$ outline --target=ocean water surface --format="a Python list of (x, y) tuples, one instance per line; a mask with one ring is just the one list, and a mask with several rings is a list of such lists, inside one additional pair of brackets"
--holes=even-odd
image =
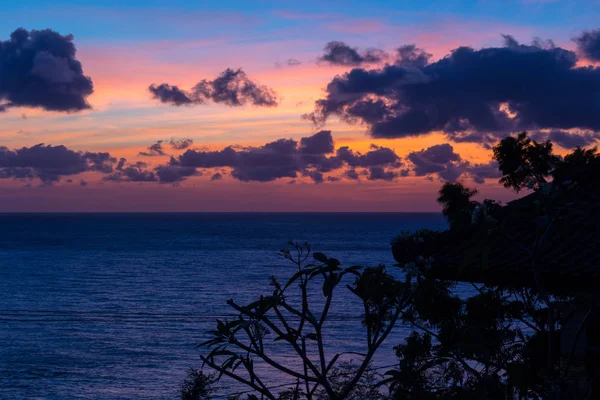
[[(274, 275), (285, 281), (295, 270), (277, 253), (291, 239), (310, 242), (314, 250), (339, 259), (343, 266), (393, 264), (389, 241), (402, 231), (422, 228), (441, 229), (447, 227), (442, 215), (423, 213), (323, 214), (258, 214), (228, 213), (221, 214), (0, 214), (0, 390), (0, 399), (175, 399), (187, 368), (200, 366), (196, 345), (206, 338), (205, 331), (215, 326), (215, 318), (234, 314), (225, 302), (231, 297), (242, 304), (269, 292), (268, 277)], [(343, 288), (331, 311), (332, 319), (326, 330), (328, 352), (359, 351), (363, 330), (360, 325), (360, 308), (354, 307), (352, 297)], [(408, 327), (398, 326), (377, 361), (380, 366), (394, 361), (391, 347), (401, 342), (410, 331)], [(293, 365), (294, 358), (282, 352), (277, 358)], [(224, 383), (226, 390), (235, 391), (237, 386)]]

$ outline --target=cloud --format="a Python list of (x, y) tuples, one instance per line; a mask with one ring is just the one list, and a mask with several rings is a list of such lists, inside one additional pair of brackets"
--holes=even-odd
[(38, 144), (34, 146), (11, 150), (6, 147), (0, 147), (0, 178), (27, 179), (39, 179), (44, 183), (53, 183), (59, 181), (63, 176), (76, 175), (84, 172), (93, 171), (104, 173), (111, 173), (116, 160), (107, 153), (83, 152), (71, 150), (61, 145), (57, 146)]
[(359, 53), (358, 49), (350, 47), (346, 43), (339, 41), (331, 41), (326, 44), (323, 55), (319, 57), (318, 61), (331, 64), (331, 65), (354, 66), (358, 66), (363, 64), (378, 63), (387, 60), (387, 55), (383, 50), (371, 48)]
[(307, 154), (325, 154), (332, 153), (334, 150), (333, 137), (332, 139), (331, 131), (323, 130), (318, 132), (312, 136), (302, 138), (300, 142), (300, 152)]
[(211, 102), (228, 105), (234, 107), (241, 106), (249, 104), (257, 106), (272, 107), (278, 105), (278, 98), (276, 93), (270, 87), (259, 85), (248, 78), (245, 72), (241, 69), (235, 70), (228, 68), (212, 81), (205, 79), (199, 82), (189, 91), (185, 91), (174, 85), (170, 85), (166, 83), (149, 85), (149, 90), (152, 94), (154, 98), (159, 100), (163, 103), (176, 106), (200, 104), (205, 104)]
[(538, 142), (549, 140), (554, 143), (565, 149), (572, 149), (578, 147), (586, 147), (595, 144), (600, 138), (600, 134), (593, 132), (576, 132), (578, 133), (567, 132), (560, 130), (553, 130), (549, 132), (535, 132), (531, 134), (531, 137)]
[[(169, 155), (165, 151), (163, 145), (166, 141), (164, 140), (158, 140), (157, 142), (147, 147), (148, 151), (139, 152), (138, 154), (142, 156), (165, 156)], [(172, 138), (167, 142), (173, 149), (178, 150), (183, 150), (189, 148), (193, 144), (193, 140), (188, 138)]]
[(354, 180), (360, 180), (359, 175), (355, 169), (352, 168), (345, 171), (344, 176), (349, 179)]
[(573, 39), (577, 45), (579, 51), (582, 56), (591, 61), (595, 61), (596, 62), (600, 61), (600, 29), (597, 30), (585, 31), (580, 35)]
[[(191, 176), (200, 176), (209, 172), (211, 181), (221, 180), (228, 171), (233, 179), (245, 182), (268, 182), (283, 178), (301, 182), (300, 177), (308, 178), (314, 183), (334, 182), (344, 179), (359, 181), (361, 176), (369, 180), (393, 181), (406, 176), (424, 176), (429, 179), (455, 180), (462, 176), (482, 184), (486, 178), (499, 177), (498, 165), (492, 162), (487, 164), (472, 164), (462, 159), (449, 143), (441, 144), (407, 154), (406, 163), (392, 149), (372, 144), (369, 151), (362, 153), (345, 146), (335, 149), (331, 131), (321, 131), (298, 140), (282, 138), (260, 146), (244, 147), (233, 145), (214, 151), (195, 149), (188, 149), (177, 156), (171, 156), (168, 162), (153, 167), (142, 161), (129, 162), (124, 158), (117, 159), (106, 152), (86, 152), (70, 150), (64, 146), (47, 146), (43, 144), (13, 150), (0, 146), (0, 179), (34, 180), (38, 179), (44, 184), (52, 184), (61, 180), (62, 176), (71, 176), (86, 172), (96, 172), (103, 175), (102, 180), (123, 183), (142, 183), (146, 182), (177, 185)], [(155, 142), (149, 149), (158, 152)], [(81, 186), (87, 186), (87, 181), (81, 180)]]
[(192, 175), (201, 175), (194, 167), (184, 167), (177, 165), (166, 164), (157, 166), (152, 170), (147, 169), (148, 165), (143, 162), (127, 163), (125, 158), (121, 158), (116, 168), (115, 172), (103, 178), (104, 181), (125, 182), (153, 182), (177, 184)]
[(276, 62), (275, 63), (275, 67), (277, 68), (281, 68), (285, 66), (288, 67), (295, 67), (303, 64), (302, 63), (302, 62), (294, 58), (288, 58), (284, 63)]
[(218, 151), (198, 151), (189, 149), (181, 155), (176, 160), (172, 158), (171, 163), (183, 166), (198, 168), (210, 168), (231, 166), (237, 163), (237, 152), (230, 146), (222, 150)]
[(34, 30), (28, 31), (20, 27), (12, 33), (9, 40), (0, 42), (0, 101), (6, 102), (0, 106), (0, 112), (10, 107), (35, 107), (50, 111), (75, 112), (91, 108), (86, 99), (93, 91), (93, 84), (91, 79), (84, 75), (81, 63), (75, 58), (76, 52), (72, 35), (61, 35), (57, 32), (48, 29), (44, 30)]
[(193, 140), (190, 138), (171, 138), (169, 142), (169, 143), (173, 149), (178, 150), (183, 150), (188, 148), (193, 144)]
[(310, 177), (313, 181), (314, 183), (319, 184), (324, 182), (324, 178), (323, 173), (313, 170), (303, 171), (303, 175), (306, 176)]
[[(154, 98), (160, 100), (162, 103), (169, 104), (176, 106), (186, 105), (194, 103), (191, 95), (185, 92), (174, 85), (174, 86), (164, 83), (158, 85), (152, 84), (149, 86), (149, 90), (153, 95)], [(201, 101), (197, 101), (198, 103), (202, 103)]]
[(384, 168), (380, 167), (370, 167), (369, 170), (368, 180), (380, 180), (391, 181), (395, 179), (398, 175), (398, 173), (392, 170), (387, 170), (387, 172)]
[(466, 169), (466, 173), (477, 183), (482, 184), (486, 181), (484, 180), (490, 178), (499, 179), (502, 175), (499, 169), (498, 163), (495, 161), (490, 161), (489, 163), (483, 164), (476, 164), (472, 165), (468, 163), (465, 165)]
[[(462, 177), (470, 177), (475, 183), (483, 184), (487, 178), (500, 178), (501, 176), (497, 162), (491, 161), (485, 164), (473, 164), (468, 161), (462, 159), (460, 155), (456, 153), (450, 144), (446, 143), (432, 146), (424, 150), (408, 153), (407, 158), (413, 166), (412, 171), (415, 176), (424, 176), (429, 179), (437, 178), (444, 181), (455, 181)], [(404, 169), (399, 172), (399, 176), (409, 176), (410, 170)]]
[[(414, 166), (414, 172), (416, 176), (425, 176), (431, 174), (439, 174), (440, 176), (451, 177), (455, 176), (458, 172), (457, 167), (462, 160), (460, 156), (456, 153), (451, 145), (445, 144), (434, 145), (426, 149), (419, 151), (409, 153), (407, 158)], [(455, 178), (446, 180), (454, 180)], [(460, 175), (459, 173), (456, 177)]]
[(146, 152), (139, 152), (139, 155), (144, 156), (163, 156), (167, 155), (164, 151), (162, 147), (163, 140), (160, 140), (155, 143), (147, 147), (148, 151)]
[(337, 150), (337, 157), (342, 161), (346, 163), (351, 167), (364, 167), (366, 168), (387, 165), (392, 166), (400, 166), (401, 164), (400, 157), (391, 149), (384, 147), (376, 147), (365, 154), (355, 152), (345, 145)]
[(301, 61), (298, 60), (294, 58), (291, 58), (287, 60), (286, 63), (287, 66), (298, 66), (302, 64)]
[(232, 168), (232, 177), (242, 181), (256, 181), (265, 182), (274, 180), (278, 178), (287, 177), (295, 178), (300, 167), (296, 156), (295, 143), (294, 144), (294, 152), (289, 152), (289, 145), (284, 138), (279, 141), (272, 142), (260, 147), (255, 147), (240, 151), (234, 150), (231, 146), (219, 151), (204, 151), (188, 150), (177, 159), (172, 159), (172, 164), (196, 168), (205, 168), (228, 167)]
[(162, 165), (155, 168), (155, 172), (159, 182), (164, 183), (177, 183), (184, 180), (188, 177), (194, 175), (201, 175), (195, 168), (191, 167), (184, 167), (173, 165)]
[(398, 56), (398, 60), (396, 61), (396, 65), (408, 67), (424, 68), (429, 62), (432, 56), (432, 55), (421, 49), (417, 47), (413, 44), (401, 46), (397, 50)]
[(549, 41), (536, 40), (530, 45), (519, 44), (512, 36), (505, 36), (505, 47), (475, 49), (468, 47), (459, 47), (446, 57), (430, 63), (426, 53), (412, 46), (401, 47), (398, 62), (374, 69), (355, 68), (345, 74), (336, 76), (326, 87), (326, 95), (315, 102), (315, 111), (303, 117), (321, 126), (334, 115), (348, 123), (366, 124), (370, 136), (378, 138), (398, 138), (421, 135), (442, 131), (452, 140), (489, 143), (516, 131), (544, 129), (565, 130), (569, 129), (600, 130), (600, 104), (597, 100), (600, 83), (600, 68), (578, 66), (576, 53), (555, 46)]
[(400, 158), (394, 151), (388, 148), (375, 146), (365, 154), (354, 152), (347, 147), (339, 148), (334, 154), (334, 142), (330, 131), (320, 131), (310, 136), (302, 138), (299, 143), (293, 139), (280, 139), (258, 147), (243, 148), (237, 150), (230, 146), (218, 151), (208, 151), (188, 150), (178, 157), (171, 160), (171, 164), (185, 167), (204, 168), (231, 168), (231, 177), (243, 181), (251, 181), (266, 182), (282, 178), (296, 178), (300, 175), (308, 177), (316, 183), (320, 183), (327, 180), (323, 174), (343, 169), (344, 167), (357, 168), (381, 167), (396, 168), (402, 165)]
[(159, 180), (153, 171), (146, 170), (147, 164), (143, 162), (137, 162), (133, 164), (125, 164), (123, 158), (119, 161), (119, 167), (116, 172), (103, 178), (104, 181), (125, 182), (156, 182)]

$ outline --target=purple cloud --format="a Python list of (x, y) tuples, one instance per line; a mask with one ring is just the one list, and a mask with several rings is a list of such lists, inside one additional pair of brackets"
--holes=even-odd
[(505, 47), (476, 49), (460, 47), (452, 51), (448, 57), (429, 63), (429, 55), (413, 46), (400, 47), (398, 62), (375, 69), (355, 68), (341, 76), (337, 76), (326, 86), (326, 95), (315, 102), (315, 111), (303, 117), (321, 126), (334, 115), (346, 122), (366, 124), (370, 136), (380, 138), (397, 138), (422, 135), (442, 130), (451, 140), (476, 142), (488, 145), (511, 132), (536, 129), (566, 130), (575, 128), (596, 131), (600, 130), (600, 103), (596, 101), (600, 79), (600, 68), (578, 67), (576, 53), (555, 46), (551, 41), (535, 41), (530, 45), (519, 44), (513, 37), (505, 36)]
[(249, 79), (244, 71), (240, 69), (235, 70), (228, 68), (213, 80), (203, 80), (198, 83), (189, 91), (182, 90), (177, 86), (164, 83), (158, 85), (154, 83), (148, 87), (154, 98), (159, 100), (163, 103), (177, 106), (199, 104), (203, 104), (211, 102), (223, 104), (234, 107), (241, 106), (249, 104), (257, 106), (272, 107), (278, 104), (277, 94), (273, 90), (266, 86), (260, 85)]
[(109, 153), (73, 151), (61, 145), (57, 146), (39, 144), (34, 146), (12, 150), (0, 146), (0, 178), (27, 179), (39, 178), (42, 182), (49, 183), (60, 181), (61, 177), (91, 171), (106, 173), (111, 173), (116, 159), (111, 157)]
[(76, 52), (72, 35), (62, 35), (49, 29), (28, 31), (20, 27), (12, 33), (9, 40), (0, 42), (0, 101), (5, 101), (0, 106), (0, 112), (9, 107), (36, 107), (51, 111), (74, 112), (91, 108), (86, 99), (93, 91), (92, 79), (84, 75), (81, 63), (75, 58)]

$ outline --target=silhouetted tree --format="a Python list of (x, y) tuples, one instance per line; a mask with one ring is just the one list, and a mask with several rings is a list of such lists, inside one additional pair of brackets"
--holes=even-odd
[(470, 224), (472, 213), (477, 203), (471, 200), (472, 197), (477, 194), (477, 190), (465, 188), (461, 183), (455, 182), (445, 182), (439, 192), (439, 196), (437, 200), (442, 206), (442, 213), (447, 219), (451, 227), (459, 226), (467, 224)]
[[(568, 355), (561, 350), (560, 333), (567, 317), (556, 310), (556, 301), (573, 302), (573, 294), (547, 290), (540, 277), (542, 267), (540, 263), (549, 235), (563, 235), (552, 227), (580, 209), (571, 210), (575, 203), (583, 209), (592, 209), (598, 200), (598, 184), (600, 180), (600, 158), (595, 149), (577, 149), (563, 158), (553, 155), (551, 143), (538, 144), (522, 133), (515, 137), (504, 138), (493, 150), (503, 175), (500, 182), (517, 191), (529, 187), (538, 193), (528, 201), (519, 203), (520, 216), (525, 219), (515, 231), (528, 233), (515, 236), (508, 233), (510, 226), (506, 226), (501, 207), (494, 201), (473, 202), (469, 199), (473, 192), (459, 184), (445, 183), (440, 193), (439, 201), (451, 226), (462, 226), (464, 231), (450, 236), (420, 231), (397, 238), (394, 244), (397, 253), (395, 257), (403, 263), (405, 271), (412, 271), (417, 287), (410, 306), (403, 315), (403, 320), (417, 328), (404, 344), (396, 347), (400, 363), (399, 368), (388, 372), (388, 382), (395, 399), (529, 399), (594, 398), (588, 386), (574, 388), (570, 372), (573, 368), (573, 352), (587, 318), (580, 322)], [(465, 260), (480, 254), (479, 268), (486, 268), (486, 248), (499, 240), (510, 249), (516, 249), (524, 258), (519, 262), (533, 275), (533, 286), (473, 285), (476, 294), (466, 299), (453, 293), (454, 282), (431, 278), (427, 268), (415, 268), (410, 259), (427, 259), (437, 245), (450, 237), (455, 238)], [(593, 300), (589, 306), (588, 317), (594, 306)], [(442, 269), (444, 260), (438, 260), (438, 264)]]
[[(239, 314), (236, 320), (218, 322), (209, 339), (200, 345), (210, 351), (201, 357), (205, 366), (217, 372), (216, 381), (225, 375), (249, 388), (248, 399), (311, 400), (339, 399), (404, 400), (538, 399), (573, 398), (568, 391), (573, 352), (578, 336), (567, 355), (561, 350), (560, 331), (564, 323), (563, 317), (555, 308), (555, 300), (572, 301), (572, 295), (547, 290), (540, 280), (540, 257), (553, 226), (573, 201), (582, 199), (597, 206), (597, 188), (600, 178), (600, 157), (595, 149), (586, 150), (578, 148), (563, 158), (553, 155), (550, 141), (540, 144), (521, 134), (503, 139), (494, 149), (494, 156), (503, 175), (499, 182), (517, 191), (526, 187), (537, 191), (535, 199), (526, 205), (532, 209), (520, 222), (527, 227), (531, 241), (509, 234), (503, 217), (505, 209), (493, 200), (473, 201), (476, 192), (458, 183), (445, 183), (440, 190), (438, 200), (452, 229), (444, 232), (425, 230), (403, 233), (393, 241), (394, 256), (405, 274), (402, 280), (394, 279), (382, 265), (374, 268), (342, 267), (340, 262), (321, 253), (311, 253), (310, 246), (291, 243), (291, 250), (282, 250), (282, 255), (296, 266), (295, 274), (284, 284), (271, 277), (272, 292), (247, 305), (239, 305), (233, 299), (227, 303)], [(432, 273), (432, 264), (443, 265), (445, 260), (436, 260), (431, 255), (451, 237), (465, 259), (481, 257), (479, 264), (485, 271), (491, 242), (498, 241), (511, 248), (518, 248), (534, 278), (534, 285), (519, 287), (496, 284), (472, 284), (474, 294), (466, 298), (464, 291), (456, 291), (456, 281), (436, 278)], [(343, 360), (347, 353), (327, 354), (323, 332), (336, 289), (348, 278), (354, 280), (345, 286), (362, 304), (362, 325), (366, 332), (365, 350), (354, 365)], [(415, 329), (405, 342), (394, 347), (399, 364), (382, 375), (371, 366), (372, 359), (399, 320)], [(259, 362), (291, 380), (289, 385), (269, 386), (256, 367)], [(296, 369), (282, 364), (275, 355), (294, 353), (298, 361)], [(313, 285), (318, 285), (321, 295), (314, 296)], [(586, 317), (577, 330), (581, 332)], [(206, 382), (198, 377), (200, 387)]]
[(523, 132), (514, 137), (510, 136), (502, 140), (498, 145), (493, 148), (494, 158), (499, 164), (499, 168), (503, 175), (499, 182), (508, 188), (512, 188), (518, 192), (525, 187), (532, 189), (538, 188), (541, 184), (546, 183), (546, 178), (550, 175), (560, 160), (561, 159), (552, 153), (553, 146), (551, 142), (538, 143), (527, 137), (527, 132)]
[[(199, 345), (210, 349), (208, 354), (201, 356), (204, 365), (218, 372), (217, 379), (226, 376), (252, 389), (256, 394), (269, 399), (285, 398), (304, 399), (357, 399), (368, 392), (373, 400), (379, 398), (379, 391), (372, 387), (365, 391), (365, 379), (373, 379), (370, 367), (373, 357), (384, 342), (409, 303), (414, 288), (410, 280), (400, 281), (389, 275), (383, 265), (371, 268), (356, 266), (342, 268), (340, 261), (317, 252), (312, 253), (308, 244), (290, 243), (292, 250), (281, 250), (283, 257), (295, 266), (296, 272), (284, 285), (271, 276), (272, 293), (246, 305), (240, 305), (231, 299), (227, 302), (238, 314), (238, 318), (230, 321), (217, 321), (217, 328), (209, 332), (212, 338)], [(362, 303), (362, 325), (367, 334), (363, 353), (344, 352), (331, 355), (326, 353), (324, 330), (336, 290), (347, 277), (353, 277), (353, 282), (344, 286)], [(296, 382), (285, 390), (274, 391), (265, 381), (273, 371)], [(277, 355), (285, 352), (293, 352), (301, 363), (300, 367), (295, 368), (285, 365), (277, 359)], [(308, 295), (314, 284), (321, 288), (322, 301)], [(256, 362), (260, 362), (272, 371), (265, 376), (260, 374), (256, 368)], [(342, 357), (350, 355), (360, 360), (351, 369)]]

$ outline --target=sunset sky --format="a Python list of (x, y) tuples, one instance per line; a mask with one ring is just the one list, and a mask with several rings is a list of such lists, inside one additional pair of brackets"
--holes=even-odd
[[(577, 145), (593, 146), (600, 135), (600, 67), (599, 2), (571, 0), (371, 1), (112, 1), (37, 1), (4, 3), (0, 12), (0, 195), (0, 212), (176, 211), (437, 211), (436, 194), (443, 180), (458, 180), (479, 190), (483, 196), (507, 201), (516, 195), (498, 185), (497, 167), (491, 162), (491, 145), (506, 135), (527, 129), (538, 140), (551, 139), (561, 154)], [(67, 54), (70, 44), (76, 47), (76, 54)]]

